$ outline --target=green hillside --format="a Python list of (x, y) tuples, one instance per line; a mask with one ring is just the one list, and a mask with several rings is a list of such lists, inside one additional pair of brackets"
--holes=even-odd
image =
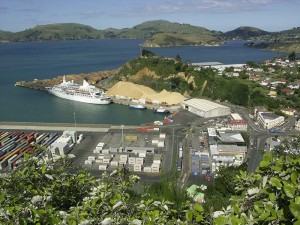
[(36, 27), (19, 32), (13, 34), (10, 41), (45, 41), (69, 40), (92, 39), (98, 39), (104, 37), (104, 32), (85, 25), (72, 23), (65, 23), (63, 24), (53, 24), (36, 26)]
[(268, 32), (262, 30), (258, 28), (246, 26), (242, 26), (238, 28), (227, 32), (222, 35), (225, 39), (245, 39), (245, 40), (264, 35), (268, 35), (272, 33)]
[(270, 34), (261, 35), (256, 37), (252, 37), (251, 40), (256, 41), (256, 44), (252, 46), (248, 45), (246, 46), (268, 49), (272, 51), (289, 53), (294, 51), (295, 52), (299, 53), (300, 51), (300, 27), (296, 27), (291, 29), (278, 32), (268, 33)]
[(168, 21), (162, 20), (158, 20), (154, 21), (150, 21), (134, 26), (133, 28), (122, 30), (116, 33), (116, 36), (120, 38), (135, 38), (144, 39), (148, 40), (143, 44), (148, 47), (155, 46), (172, 46), (195, 45), (203, 45), (218, 44), (223, 43), (221, 38), (219, 36), (220, 33), (210, 31), (207, 29), (202, 27), (194, 26), (187, 24), (173, 23)]
[(0, 32), (0, 41), (47, 41), (92, 39), (99, 39), (103, 38), (118, 39), (144, 39), (158, 46), (170, 46), (193, 45), (212, 45), (223, 43), (219, 35), (220, 33), (210, 31), (202, 27), (193, 26), (186, 24), (174, 23), (162, 20), (158, 20), (156, 21), (148, 21), (130, 28), (118, 29), (110, 28), (103, 30), (98, 30), (89, 26), (73, 23), (53, 24), (37, 26), (27, 30), (15, 33), (7, 32)]
[(3, 41), (8, 41), (11, 37), (13, 34), (12, 32), (5, 31), (1, 31), (0, 29), (0, 42)]

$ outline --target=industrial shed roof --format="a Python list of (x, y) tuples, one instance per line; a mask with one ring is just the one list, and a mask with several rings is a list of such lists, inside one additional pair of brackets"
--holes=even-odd
[(229, 109), (230, 108), (213, 102), (205, 99), (198, 99), (194, 98), (192, 99), (187, 100), (183, 102), (182, 103), (182, 104), (187, 105), (191, 107), (193, 107), (203, 111), (206, 112), (216, 109), (221, 108), (225, 108)]

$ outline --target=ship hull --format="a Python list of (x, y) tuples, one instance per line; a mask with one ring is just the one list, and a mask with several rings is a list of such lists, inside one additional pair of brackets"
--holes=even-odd
[(47, 88), (47, 91), (51, 94), (60, 98), (61, 98), (74, 101), (85, 103), (101, 105), (110, 104), (112, 101), (109, 97), (105, 98), (98, 98), (86, 97), (77, 95), (73, 95), (59, 92), (53, 91), (52, 90)]

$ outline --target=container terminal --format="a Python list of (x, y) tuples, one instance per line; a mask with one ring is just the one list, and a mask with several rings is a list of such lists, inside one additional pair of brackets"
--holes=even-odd
[(23, 158), (25, 153), (38, 157), (45, 155), (48, 157), (54, 157), (61, 154), (71, 154), (75, 156), (73, 162), (75, 167), (84, 167), (94, 172), (107, 170), (111, 171), (124, 166), (128, 167), (130, 171), (140, 173), (150, 173), (157, 176), (163, 170), (169, 170), (163, 165), (170, 163), (171, 158), (166, 158), (165, 153), (172, 150), (170, 146), (170, 138), (164, 133), (162, 133), (160, 128), (153, 126), (136, 127), (132, 126), (112, 126), (109, 128), (105, 127), (76, 127), (76, 130), (72, 127), (66, 124), (60, 127), (52, 125), (50, 126), (40, 126), (36, 124), (27, 125), (14, 124), (6, 125), (0, 124), (0, 170), (5, 171), (12, 169), (16, 169)]

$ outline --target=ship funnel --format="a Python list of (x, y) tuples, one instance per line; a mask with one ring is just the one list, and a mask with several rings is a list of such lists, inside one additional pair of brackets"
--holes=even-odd
[(83, 87), (89, 87), (89, 85), (87, 81), (87, 78), (84, 78), (83, 81)]

